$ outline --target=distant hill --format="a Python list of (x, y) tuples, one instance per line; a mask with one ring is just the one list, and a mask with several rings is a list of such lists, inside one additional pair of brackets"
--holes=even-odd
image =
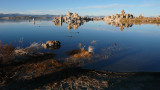
[(43, 15), (36, 15), (22, 14), (6, 14), (0, 13), (0, 19), (7, 20), (26, 20), (35, 18), (36, 19), (52, 19), (57, 16), (61, 16), (59, 15), (47, 15), (49, 14)]
[(0, 13), (0, 17), (11, 17), (20, 16), (24, 16), (37, 17), (50, 17), (61, 16), (59, 15), (48, 15), (50, 14), (42, 15), (36, 15), (24, 14), (6, 14)]
[[(0, 20), (23, 20), (34, 19), (32, 18), (37, 19), (52, 19), (57, 16), (59, 17), (61, 15), (48, 15), (50, 14), (42, 15), (38, 15), (24, 14), (17, 14), (19, 13), (11, 14), (6, 14), (0, 13)], [(105, 17), (103, 16), (85, 16), (88, 17)], [(61, 16), (66, 16), (64, 15), (63, 15)]]
[[(11, 14), (6, 14), (0, 13), (0, 17), (7, 17), (20, 16), (25, 16), (38, 17), (50, 17), (61, 16), (59, 15), (51, 15), (47, 14), (43, 15), (38, 15), (24, 14), (17, 14), (19, 13)], [(103, 16), (92, 16), (86, 15), (86, 17), (105, 17)], [(61, 15), (64, 16), (66, 15)]]

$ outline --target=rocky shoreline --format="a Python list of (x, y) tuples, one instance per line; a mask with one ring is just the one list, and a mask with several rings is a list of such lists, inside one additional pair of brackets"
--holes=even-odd
[(122, 72), (114, 72), (100, 71), (90, 70), (78, 68), (64, 68), (63, 70), (61, 66), (59, 69), (52, 71), (52, 73), (49, 73), (45, 75), (41, 75), (37, 77), (33, 77), (31, 78), (27, 76), (23, 77), (23, 79), (18, 80), (15, 78), (11, 78), (7, 81), (5, 81), (9, 83), (7, 84), (2, 84), (4, 82), (1, 82), (1, 86), (0, 88), (3, 90), (4, 89), (50, 89), (57, 90), (70, 89), (90, 89), (88, 90), (95, 89), (107, 89), (111, 90), (116, 89), (128, 89), (139, 90), (144, 89), (151, 90), (160, 89), (160, 82), (159, 84), (160, 79), (159, 77), (160, 73), (152, 72)]
[[(140, 89), (155, 90), (160, 89), (160, 76), (159, 78), (160, 73), (158, 72), (119, 72), (101, 71), (85, 69), (81, 68), (80, 63), (78, 62), (63, 62), (56, 60), (55, 60), (55, 55), (53, 54), (47, 54), (47, 53), (41, 56), (37, 56), (31, 57), (26, 60), (21, 60), (17, 61), (4, 65), (0, 67), (0, 88), (1, 90), (16, 89), (16, 90), (23, 89), (51, 89), (55, 90), (72, 89), (90, 89), (88, 90), (97, 89), (95, 90), (106, 89), (113, 90), (113, 89), (117, 90), (121, 89), (142, 90)], [(53, 57), (54, 59), (49, 59)]]
[[(39, 52), (39, 48), (44, 48), (43, 46), (46, 46), (46, 48), (53, 49), (59, 49), (56, 47), (61, 45), (62, 44), (58, 41), (53, 40), (51, 41), (47, 41), (46, 43), (42, 43), (42, 46), (40, 44), (36, 43), (31, 44), (29, 47), (18, 49), (19, 48), (16, 49), (10, 45), (9, 46), (1, 44), (4, 48), (0, 48), (6, 52), (1, 52), (2, 55), (7, 57), (2, 57), (2, 61), (4, 59), (5, 62), (1, 62), (0, 65), (0, 90), (13, 89), (51, 89), (55, 90), (72, 89), (90, 89), (88, 90), (95, 89), (99, 90), (102, 89), (111, 89), (109, 90), (118, 89), (132, 89), (139, 90), (144, 89), (151, 90), (156, 89), (160, 89), (160, 76), (159, 78), (160, 73), (158, 72), (117, 72), (101, 71), (85, 69), (81, 67), (84, 63), (83, 60), (87, 59), (91, 61), (91, 57), (93, 56), (93, 48), (88, 46), (88, 50), (82, 48), (81, 44), (79, 45), (81, 49), (73, 50), (66, 52), (69, 57), (65, 59), (67, 61), (62, 61), (55, 58), (56, 54), (52, 53), (43, 53)], [(105, 55), (110, 51), (119, 50), (116, 43), (114, 43), (114, 47), (113, 45), (109, 50), (107, 47)], [(17, 57), (10, 58), (6, 58), (11, 56), (5, 56), (7, 55), (16, 55), (12, 52), (16, 52)], [(104, 56), (97, 56), (102, 58)], [(110, 53), (107, 55), (110, 56)]]

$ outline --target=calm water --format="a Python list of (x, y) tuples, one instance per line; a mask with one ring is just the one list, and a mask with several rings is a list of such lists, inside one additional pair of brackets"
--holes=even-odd
[[(6, 44), (11, 43), (16, 47), (20, 46), (24, 48), (35, 42), (38, 43), (44, 43), (49, 40), (56, 40), (61, 42), (61, 46), (59, 49), (53, 50), (46, 49), (42, 49), (42, 52), (51, 52), (55, 54), (56, 54), (56, 59), (65, 60), (65, 59), (70, 57), (66, 52), (73, 50), (79, 49), (84, 47), (85, 50), (88, 50), (88, 47), (92, 47), (93, 51), (93, 55), (89, 58), (83, 58), (79, 60), (84, 62), (82, 66), (83, 68), (101, 70), (113, 71), (124, 72), (137, 72), (142, 71), (149, 72), (160, 71), (160, 27), (155, 25), (147, 24), (142, 24), (141, 26), (137, 25), (132, 25), (132, 27), (124, 28), (123, 31), (118, 27), (113, 26), (109, 25), (105, 22), (101, 21), (89, 22), (85, 23), (76, 29), (77, 30), (72, 29), (68, 30), (66, 23), (61, 26), (57, 26), (52, 23), (52, 21), (36, 21), (34, 25), (33, 22), (25, 21), (0, 21), (0, 40), (4, 43)], [(19, 41), (23, 41), (23, 43), (19, 43)], [(72, 59), (75, 60), (77, 59)]]

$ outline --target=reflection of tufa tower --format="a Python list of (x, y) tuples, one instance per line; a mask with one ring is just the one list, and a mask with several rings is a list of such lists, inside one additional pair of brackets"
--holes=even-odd
[(35, 19), (33, 17), (33, 24), (35, 24)]

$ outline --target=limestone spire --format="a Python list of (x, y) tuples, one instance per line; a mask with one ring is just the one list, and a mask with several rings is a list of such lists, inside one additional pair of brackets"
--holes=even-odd
[(124, 8), (121, 12), (122, 15), (126, 14), (125, 13)]

